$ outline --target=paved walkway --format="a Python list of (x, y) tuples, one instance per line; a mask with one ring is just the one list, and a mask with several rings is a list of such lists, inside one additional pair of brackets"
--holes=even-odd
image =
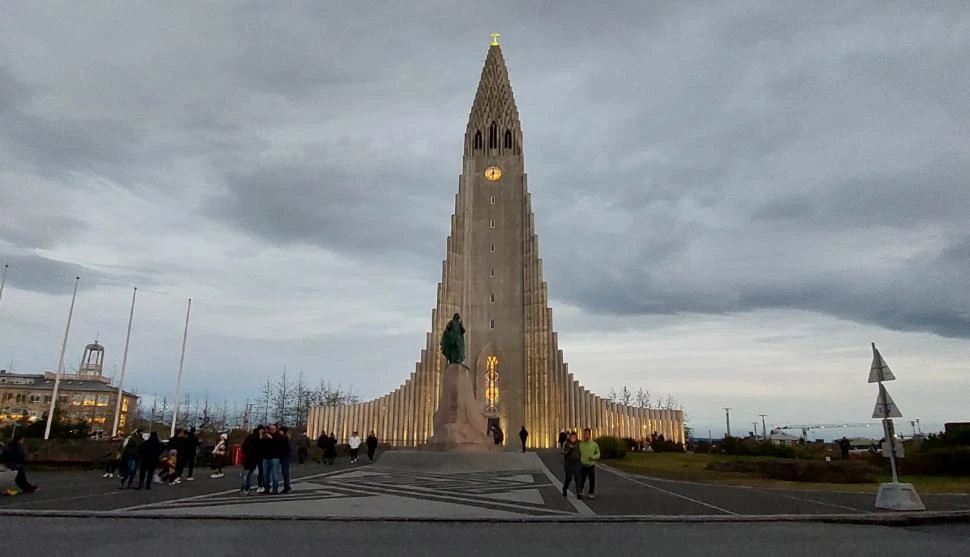
[[(578, 501), (571, 493), (566, 499), (561, 495), (562, 458), (554, 452), (528, 453), (449, 454), (415, 451), (388, 451), (375, 465), (342, 463), (332, 468), (313, 464), (293, 467), (293, 492), (283, 496), (240, 494), (238, 468), (230, 469), (224, 479), (211, 479), (204, 474), (195, 481), (173, 486), (158, 485), (151, 491), (118, 490), (118, 480), (102, 479), (97, 472), (57, 472), (32, 474), (32, 480), (42, 487), (36, 494), (0, 498), (0, 509), (99, 511), (121, 512), (126, 515), (234, 517), (504, 519), (555, 518), (578, 518), (594, 516), (717, 516), (850, 514), (873, 513), (874, 494), (836, 493), (724, 486), (664, 480), (630, 475), (601, 465), (597, 475), (597, 500)], [(970, 496), (923, 495), (929, 511), (970, 511)]]

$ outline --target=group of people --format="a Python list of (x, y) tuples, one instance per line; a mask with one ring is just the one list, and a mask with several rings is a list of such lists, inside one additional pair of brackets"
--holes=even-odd
[[(242, 445), (243, 461), (242, 481), (240, 491), (245, 494), (257, 493), (266, 494), (285, 494), (291, 492), (291, 480), (290, 471), (294, 447), (287, 427), (273, 424), (267, 426), (259, 425), (247, 436)], [(254, 486), (252, 481), (255, 472), (257, 482)], [(283, 489), (279, 490), (281, 481)]]
[[(353, 430), (348, 442), (350, 455), (350, 464), (358, 463), (359, 451), (362, 444), (366, 446), (367, 456), (370, 462), (374, 462), (378, 445), (378, 439), (375, 432), (371, 431), (363, 442), (357, 430)], [(317, 447), (321, 449), (322, 453), (322, 463), (325, 465), (334, 465), (337, 455), (337, 448), (338, 442), (335, 433), (329, 433), (323, 432), (317, 440)]]
[(584, 428), (581, 441), (579, 441), (577, 433), (572, 431), (565, 435), (565, 439), (561, 443), (561, 450), (564, 460), (565, 477), (561, 494), (566, 498), (571, 483), (573, 483), (576, 497), (582, 501), (584, 490), (588, 486), (588, 491), (586, 496), (590, 499), (595, 499), (596, 462), (600, 459), (600, 450), (596, 441), (591, 439), (591, 428)]
[[(201, 442), (194, 428), (188, 430), (180, 429), (165, 444), (153, 430), (146, 440), (141, 429), (137, 429), (124, 440), (117, 459), (109, 457), (104, 477), (113, 477), (115, 466), (119, 472), (121, 489), (132, 488), (136, 477), (138, 481), (134, 488), (150, 490), (154, 479), (169, 485), (181, 484), (183, 474), (187, 472), (186, 481), (192, 481), (198, 450)], [(211, 451), (213, 471), (210, 478), (224, 478), (223, 468), (228, 450), (228, 435), (223, 433)]]

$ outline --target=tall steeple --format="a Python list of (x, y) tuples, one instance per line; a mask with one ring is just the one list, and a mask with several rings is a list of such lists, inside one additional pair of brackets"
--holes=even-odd
[(522, 136), (521, 125), (501, 47), (494, 40), (488, 51), (473, 104), (471, 110), (465, 136), (465, 156), (483, 156), (510, 155), (521, 156)]
[(493, 34), (466, 127), (463, 162), (435, 306), (431, 313), (431, 326), (413, 372), (396, 390), (376, 400), (357, 405), (313, 408), (308, 424), (311, 437), (327, 430), (344, 439), (354, 430), (375, 430), (379, 439), (394, 446), (421, 446), (431, 437), (445, 363), (438, 346), (443, 331), (454, 313), (460, 313), (466, 329), (466, 366), (473, 372), (477, 400), (491, 427), (502, 427), (508, 442), (523, 425), (529, 432), (529, 447), (553, 448), (561, 428), (591, 427), (595, 436), (607, 434), (636, 438), (658, 430), (668, 439), (683, 440), (683, 417), (681, 412), (628, 407), (599, 397), (582, 387), (567, 366), (554, 329), (522, 153), (522, 129), (502, 50)]

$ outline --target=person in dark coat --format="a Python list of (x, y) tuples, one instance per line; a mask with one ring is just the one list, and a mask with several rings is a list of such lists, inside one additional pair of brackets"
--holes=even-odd
[(136, 429), (128, 438), (122, 451), (122, 474), (120, 480), (120, 486), (122, 489), (126, 488), (131, 488), (136, 475), (139, 462), (139, 448), (143, 441), (141, 429)]
[(151, 490), (151, 485), (161, 456), (164, 451), (164, 447), (159, 438), (157, 433), (153, 431), (150, 434), (149, 439), (145, 441), (138, 447), (140, 463), (139, 480), (136, 489), (140, 489), (143, 487), (147, 490)]
[(524, 425), (523, 425), (519, 432), (519, 436), (521, 443), (523, 453), (526, 452), (526, 444), (529, 434), (527, 430)]
[(558, 436), (558, 443), (560, 450), (561, 450), (563, 446), (566, 442), (568, 437), (567, 433), (565, 429), (562, 429)]
[(378, 440), (375, 432), (371, 431), (368, 435), (366, 439), (367, 455), (370, 462), (374, 462), (377, 448), (378, 446)]
[(284, 494), (291, 492), (290, 477), (290, 468), (293, 451), (293, 447), (288, 428), (285, 426), (282, 426), (277, 433), (277, 449), (283, 483), (283, 489), (281, 493)]
[(324, 432), (318, 442), (318, 446), (320, 446), (323, 452), (323, 463), (326, 465), (333, 465), (337, 456), (336, 451), (336, 438), (332, 433), (328, 435)]
[(252, 491), (252, 485), (251, 483), (253, 471), (257, 471), (257, 484), (260, 485), (262, 474), (261, 470), (263, 457), (260, 451), (260, 439), (263, 428), (259, 425), (242, 443), (243, 462), (244, 470), (242, 473), (243, 480), (241, 488), (242, 492), (247, 494)]
[(175, 451), (177, 456), (176, 465), (175, 478), (172, 483), (180, 483), (184, 465), (185, 441), (184, 430), (177, 429), (175, 435), (170, 438), (166, 446), (166, 452)]
[(193, 426), (186, 435), (184, 442), (184, 451), (185, 455), (184, 460), (184, 465), (187, 466), (187, 481), (193, 481), (194, 479), (193, 475), (196, 459), (198, 447), (200, 446), (201, 441), (196, 432), (196, 430)]
[(31, 484), (27, 479), (25, 466), (27, 457), (23, 435), (17, 434), (13, 438), (4, 449), (2, 453), (2, 461), (9, 469), (17, 472), (15, 479), (15, 485), (25, 493), (33, 493), (38, 489), (36, 485)]
[(310, 441), (307, 435), (304, 433), (299, 436), (296, 442), (298, 459), (299, 464), (302, 465), (305, 463), (309, 452), (310, 445)]
[(264, 486), (261, 493), (266, 494), (276, 494), (279, 492), (280, 472), (279, 453), (280, 455), (278, 433), (275, 425), (269, 425), (263, 430), (259, 445), (259, 452), (263, 459)]

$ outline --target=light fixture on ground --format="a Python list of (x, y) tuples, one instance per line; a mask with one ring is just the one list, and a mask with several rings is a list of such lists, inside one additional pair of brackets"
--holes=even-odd
[(878, 383), (879, 394), (871, 417), (882, 419), (885, 438), (882, 447), (882, 454), (890, 459), (892, 483), (881, 483), (874, 506), (879, 509), (903, 511), (925, 510), (925, 506), (912, 485), (898, 482), (896, 458), (904, 456), (903, 445), (895, 442), (895, 434), (892, 418), (901, 418), (902, 414), (884, 386), (883, 382), (894, 381), (895, 377), (874, 344), (872, 342), (873, 358), (868, 383)]

